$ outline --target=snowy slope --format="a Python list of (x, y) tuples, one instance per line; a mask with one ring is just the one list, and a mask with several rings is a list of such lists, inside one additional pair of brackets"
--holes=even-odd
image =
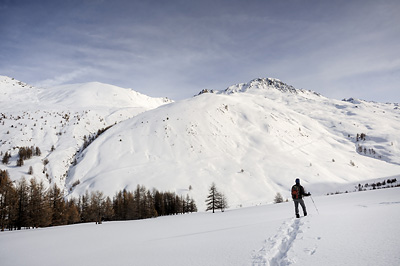
[(398, 250), (400, 235), (398, 230), (400, 195), (400, 188), (387, 189), (331, 196), (322, 196), (314, 197), (319, 214), (309, 198), (305, 199), (309, 215), (300, 219), (293, 218), (293, 202), (273, 204), (225, 211), (213, 214), (204, 212), (137, 221), (115, 222), (108, 222), (101, 225), (86, 224), (0, 233), (0, 254), (2, 266), (49, 265), (69, 266), (114, 265), (135, 265), (139, 266), (174, 265), (207, 265), (230, 266), (241, 265), (266, 266), (291, 265), (326, 266), (349, 265), (354, 266), (377, 265), (399, 265), (400, 257)]
[[(0, 169), (9, 171), (11, 178), (16, 180), (22, 177), (29, 179), (33, 177), (42, 180), (47, 184), (54, 182), (64, 188), (65, 180), (69, 168), (74, 159), (74, 155), (81, 149), (84, 142), (84, 136), (91, 136), (99, 130), (148, 110), (170, 102), (169, 99), (153, 98), (143, 95), (132, 90), (95, 82), (82, 84), (75, 84), (49, 88), (37, 88), (5, 76), (0, 76), (0, 103), (1, 107), (0, 126), (0, 151), (2, 155), (9, 151), (12, 156), (9, 165), (1, 165)], [(38, 147), (41, 151), (41, 155), (25, 161), (23, 167), (15, 167), (18, 156), (18, 147), (32, 147)], [(33, 167), (33, 175), (27, 175), (29, 167)], [(48, 165), (43, 162), (49, 160)]]
[[(67, 186), (80, 182), (73, 190), (71, 195), (76, 196), (88, 190), (100, 190), (112, 197), (116, 191), (123, 189), (133, 190), (138, 184), (179, 193), (190, 193), (202, 211), (209, 186), (213, 181), (226, 195), (231, 207), (252, 205), (272, 201), (276, 193), (280, 192), (286, 198), (290, 197), (288, 190), (298, 175), (307, 187), (320, 194), (332, 193), (331, 187), (337, 183), (343, 184), (377, 178), (392, 177), (400, 172), (400, 152), (399, 148), (400, 112), (397, 104), (340, 101), (329, 99), (311, 91), (297, 90), (276, 79), (257, 79), (245, 84), (238, 84), (220, 92), (204, 93), (196, 97), (160, 107), (146, 112), (122, 122), (107, 131), (88, 147), (78, 159), (78, 166), (71, 168), (67, 181)], [(372, 154), (358, 151), (360, 145), (376, 153)], [(356, 141), (356, 135), (366, 133), (366, 140)]]
[[(12, 156), (9, 165), (1, 165), (1, 170), (8, 170), (12, 179), (35, 177), (48, 183), (55, 182), (73, 196), (78, 196), (88, 190), (100, 190), (112, 197), (117, 191), (125, 188), (133, 191), (137, 184), (165, 191), (172, 191), (193, 196), (200, 210), (204, 210), (204, 202), (210, 183), (216, 182), (217, 187), (226, 194), (231, 207), (254, 205), (272, 201), (277, 192), (288, 198), (288, 189), (298, 175), (307, 188), (318, 194), (333, 192), (337, 183), (361, 182), (368, 179), (385, 178), (397, 175), (400, 171), (400, 111), (398, 105), (368, 102), (357, 100), (339, 101), (326, 98), (314, 92), (296, 89), (276, 79), (256, 79), (249, 82), (232, 86), (223, 91), (215, 91), (174, 103), (167, 99), (147, 97), (132, 90), (95, 82), (62, 86), (51, 88), (36, 88), (10, 78), (0, 76), (0, 98), (1, 108), (0, 135), (0, 153), (11, 152)], [(42, 154), (26, 161), (23, 167), (16, 167), (18, 147), (39, 146)], [(83, 151), (84, 138), (96, 135), (97, 131), (106, 128), (113, 125)], [(356, 141), (356, 135), (362, 133), (366, 134), (365, 140)], [(28, 174), (29, 166), (33, 167), (33, 175)]]

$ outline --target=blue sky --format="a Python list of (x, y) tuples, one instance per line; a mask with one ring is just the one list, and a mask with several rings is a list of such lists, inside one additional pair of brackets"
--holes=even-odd
[(180, 1), (90, 0), (0, 0), (0, 75), (6, 75), (31, 84), (45, 87), (62, 84), (97, 81), (133, 89), (150, 96), (167, 97), (176, 100), (190, 97), (203, 89), (222, 90), (231, 85), (260, 77), (274, 77), (297, 88), (313, 90), (331, 98), (340, 99), (352, 97), (383, 102), (400, 102), (400, 1), (310, 1), (294, 0), (280, 1), (258, 0), (194, 1), (184, 0)]

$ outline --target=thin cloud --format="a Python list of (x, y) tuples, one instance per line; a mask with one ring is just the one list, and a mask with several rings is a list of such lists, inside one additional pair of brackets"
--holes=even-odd
[(69, 83), (81, 77), (86, 75), (91, 71), (90, 68), (81, 68), (83, 69), (78, 69), (71, 72), (56, 76), (49, 79), (43, 80), (36, 83), (35, 85), (41, 87), (50, 87), (63, 84)]

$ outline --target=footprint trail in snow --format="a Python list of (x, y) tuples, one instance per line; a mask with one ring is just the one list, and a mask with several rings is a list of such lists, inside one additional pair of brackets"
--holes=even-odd
[[(265, 241), (264, 246), (259, 250), (254, 252), (252, 265), (255, 266), (286, 266), (295, 262), (292, 259), (288, 257), (288, 251), (292, 248), (293, 244), (299, 237), (299, 235), (303, 233), (302, 228), (304, 223), (301, 219), (297, 219), (293, 218), (285, 221), (279, 229), (277, 234)], [(310, 255), (312, 255), (316, 252), (316, 248), (311, 248), (304, 251)]]

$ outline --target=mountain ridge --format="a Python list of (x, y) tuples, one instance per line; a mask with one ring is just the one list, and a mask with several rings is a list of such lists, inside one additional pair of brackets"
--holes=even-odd
[[(181, 194), (191, 194), (201, 209), (209, 185), (214, 182), (224, 191), (233, 207), (271, 201), (277, 192), (289, 198), (288, 188), (298, 175), (307, 187), (315, 193), (324, 194), (331, 183), (346, 183), (397, 175), (400, 168), (399, 138), (396, 133), (400, 128), (398, 104), (387, 104), (354, 100), (350, 102), (330, 99), (312, 91), (297, 89), (277, 79), (259, 78), (246, 83), (236, 84), (224, 90), (204, 92), (195, 97), (176, 102), (160, 98), (140, 101), (143, 107), (135, 105), (125, 106), (126, 90), (105, 84), (107, 97), (102, 97), (103, 91), (97, 89), (102, 83), (90, 83), (78, 85), (67, 85), (46, 89), (37, 89), (44, 93), (50, 89), (52, 93), (39, 99), (59, 99), (59, 103), (47, 100), (49, 110), (44, 110), (42, 104), (33, 104), (22, 111), (14, 107), (25, 105), (15, 97), (4, 96), (4, 82), (0, 84), (1, 101), (10, 100), (0, 133), (2, 144), (1, 152), (11, 151), (13, 156), (10, 165), (0, 167), (10, 171), (13, 179), (37, 177), (50, 184), (54, 182), (63, 187), (69, 196), (79, 196), (87, 190), (100, 190), (111, 197), (121, 189), (133, 190), (139, 184)], [(38, 146), (44, 151), (42, 157), (31, 159), (22, 167), (13, 167), (17, 158), (17, 146)], [(79, 100), (73, 101), (64, 92), (68, 89), (72, 91), (88, 90)], [(94, 139), (83, 151), (84, 137), (91, 138), (100, 130), (113, 126)], [(116, 107), (112, 98), (123, 95), (120, 106)], [(34, 167), (34, 175), (27, 175), (29, 165)], [(22, 91), (26, 87), (15, 81), (15, 85)], [(362, 141), (357, 138), (362, 132), (366, 136)], [(130, 93), (130, 99), (133, 103), (135, 93)], [(45, 159), (51, 162), (47, 165), (42, 165)], [(74, 110), (66, 110), (75, 104)], [(91, 107), (82, 107), (85, 102)]]
[[(252, 204), (264, 200), (271, 201), (275, 193), (279, 192), (288, 197), (288, 187), (296, 176), (301, 176), (306, 185), (328, 182), (345, 182), (394, 175), (398, 168), (398, 160), (393, 154), (383, 158), (377, 156), (391, 146), (386, 139), (380, 143), (390, 145), (378, 150), (374, 143), (377, 138), (371, 132), (382, 118), (390, 125), (399, 125), (390, 121), (391, 117), (379, 117), (372, 121), (370, 115), (384, 106), (387, 113), (392, 107), (363, 102), (358, 108), (354, 104), (329, 99), (312, 92), (297, 93), (293, 90), (243, 90), (236, 93), (207, 93), (169, 105), (154, 109), (122, 122), (96, 141), (87, 151), (85, 157), (70, 174), (70, 183), (79, 180), (80, 184), (71, 195), (78, 195), (91, 188), (102, 190), (112, 197), (110, 186), (132, 189), (139, 183), (149, 187), (155, 187), (165, 190), (183, 191), (192, 194), (198, 202), (205, 197), (207, 186), (214, 182), (226, 189), (227, 196), (231, 199), (233, 206)], [(368, 137), (362, 144), (367, 147), (375, 147), (376, 151), (375, 156), (357, 152), (356, 134), (366, 131)], [(109, 154), (108, 158), (97, 158), (97, 162), (89, 162), (96, 154)], [(385, 166), (388, 162), (392, 165), (385, 170), (374, 170)], [(328, 114), (338, 117), (331, 120), (327, 119)], [(105, 163), (112, 158), (119, 163)], [(324, 149), (334, 150), (330, 156)], [(356, 115), (360, 120), (356, 122), (352, 120)], [(368, 128), (363, 123), (372, 123)], [(393, 135), (393, 140), (397, 143), (398, 139)], [(117, 143), (123, 146), (120, 150)], [(112, 186), (108, 178), (113, 180)], [(317, 193), (325, 193), (321, 190)]]

